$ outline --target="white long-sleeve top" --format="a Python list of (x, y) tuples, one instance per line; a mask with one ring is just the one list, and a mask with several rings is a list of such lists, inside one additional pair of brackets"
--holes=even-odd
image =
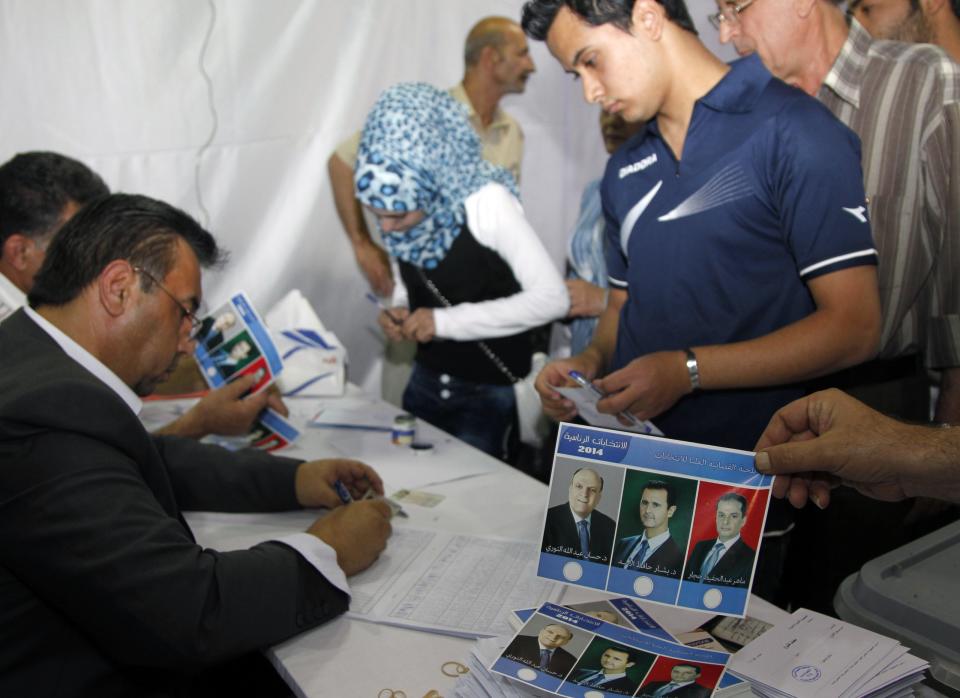
[[(569, 309), (569, 297), (562, 278), (537, 235), (526, 219), (520, 201), (507, 189), (498, 183), (489, 183), (465, 199), (466, 223), (477, 242), (499, 254), (508, 264), (521, 287), (518, 293), (497, 299), (474, 303), (461, 303), (449, 308), (434, 308), (435, 338), (465, 341), (479, 340), (512, 335), (564, 317)], [(395, 286), (391, 304), (395, 306), (408, 306), (408, 293), (393, 259)]]

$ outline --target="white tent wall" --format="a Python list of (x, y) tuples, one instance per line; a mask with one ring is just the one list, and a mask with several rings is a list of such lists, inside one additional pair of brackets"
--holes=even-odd
[[(207, 305), (215, 304), (237, 289), (246, 290), (259, 308), (266, 309), (291, 288), (299, 287), (350, 350), (350, 378), (376, 392), (382, 342), (374, 307), (363, 298), (367, 287), (336, 217), (325, 162), (339, 141), (361, 126), (365, 114), (383, 88), (400, 81), (420, 80), (447, 87), (462, 77), (462, 46), (467, 30), (481, 16), (496, 14), (518, 18), (521, 0), (0, 0), (0, 162), (23, 150), (53, 150), (79, 158), (100, 173), (113, 190), (148, 194), (179, 206), (202, 220), (232, 254), (228, 267), (205, 278)], [(582, 186), (600, 173), (605, 159), (596, 123), (597, 107), (583, 103), (579, 85), (565, 75), (540, 42), (531, 43), (537, 69), (524, 95), (510, 96), (502, 103), (521, 123), (527, 136), (521, 192), (527, 214), (561, 269)], [(716, 40), (705, 19), (711, 0), (697, 0), (689, 6), (706, 41)]]

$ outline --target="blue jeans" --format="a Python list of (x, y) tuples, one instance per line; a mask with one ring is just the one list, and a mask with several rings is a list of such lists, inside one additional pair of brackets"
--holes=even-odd
[(505, 459), (511, 430), (515, 421), (516, 408), (514, 392), (512, 385), (505, 386), (475, 383), (432, 371), (415, 362), (411, 376), (403, 395), (403, 409), (498, 459)]

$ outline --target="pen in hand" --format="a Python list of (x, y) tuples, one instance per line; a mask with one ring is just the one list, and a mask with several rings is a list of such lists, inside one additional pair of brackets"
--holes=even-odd
[[(346, 486), (340, 480), (336, 480), (333, 484), (335, 491), (343, 504), (348, 504), (354, 501), (354, 499)], [(408, 514), (404, 511), (400, 505), (386, 497), (382, 497), (391, 510), (391, 516), (399, 516), (402, 518), (408, 518)], [(373, 488), (369, 488), (360, 499), (372, 499), (377, 496)]]
[(380, 308), (395, 325), (399, 326), (403, 326), (403, 321), (394, 315), (388, 307), (377, 297), (368, 291), (365, 297)]

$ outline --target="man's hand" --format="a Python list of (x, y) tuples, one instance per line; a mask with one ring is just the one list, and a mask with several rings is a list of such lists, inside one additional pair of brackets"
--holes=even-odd
[(597, 403), (598, 411), (611, 414), (628, 411), (642, 420), (654, 418), (673, 406), (680, 398), (692, 391), (689, 373), (686, 367), (686, 354), (681, 351), (664, 351), (645, 355), (635, 359), (621, 369), (607, 375), (596, 383), (598, 389), (610, 395)]
[(336, 553), (338, 565), (349, 576), (364, 570), (374, 562), (385, 547), (387, 539), (391, 534), (390, 515), (390, 507), (382, 500), (373, 499), (354, 502), (348, 505), (339, 507), (316, 521), (307, 531), (332, 547)]
[(393, 293), (394, 283), (388, 255), (382, 248), (367, 237), (367, 239), (357, 239), (353, 241), (354, 252), (359, 267), (367, 278), (374, 293), (381, 297), (388, 297)]
[(565, 281), (570, 300), (570, 307), (567, 317), (573, 318), (578, 317), (598, 317), (606, 306), (607, 293), (605, 289), (580, 279), (569, 279)]
[(385, 335), (390, 341), (397, 342), (404, 341), (406, 338), (403, 332), (403, 323), (410, 314), (408, 309), (404, 307), (394, 307), (389, 310), (381, 310), (378, 316), (378, 322)]
[(405, 339), (421, 343), (425, 343), (431, 341), (435, 335), (435, 324), (433, 310), (429, 308), (418, 308), (411, 314), (405, 318), (402, 329), (402, 334)]
[(807, 396), (780, 409), (773, 417), (756, 445), (756, 467), (761, 473), (777, 475), (773, 488), (774, 496), (787, 498), (797, 508), (803, 507), (809, 498), (822, 509), (829, 505), (831, 489), (841, 484), (848, 485), (873, 498), (888, 501), (897, 501), (911, 495), (904, 489), (903, 480), (910, 473), (911, 451), (922, 450), (925, 446), (909, 434), (913, 428), (886, 417), (840, 391), (834, 389)]
[(348, 459), (323, 459), (301, 463), (296, 472), (295, 483), (297, 501), (303, 507), (324, 507), (332, 509), (341, 505), (342, 503), (334, 488), (334, 483), (339, 480), (350, 492), (355, 499), (360, 499), (371, 486), (377, 495), (384, 495), (382, 480), (373, 468), (359, 461)]
[(549, 417), (558, 421), (568, 421), (578, 414), (574, 403), (556, 391), (553, 387), (562, 387), (576, 385), (573, 380), (569, 378), (569, 372), (573, 370), (578, 371), (588, 380), (592, 380), (600, 370), (600, 362), (589, 350), (576, 356), (548, 363), (536, 377), (534, 386), (540, 398), (544, 413)]
[(267, 407), (271, 407), (281, 414), (287, 417), (288, 411), (279, 394), (272, 389), (262, 391), (254, 395), (243, 397), (258, 381), (253, 375), (243, 375), (230, 383), (210, 392), (182, 416), (170, 424), (157, 431), (161, 434), (168, 434), (198, 439), (210, 434), (224, 435), (229, 436), (246, 434), (251, 428), (258, 415)]

